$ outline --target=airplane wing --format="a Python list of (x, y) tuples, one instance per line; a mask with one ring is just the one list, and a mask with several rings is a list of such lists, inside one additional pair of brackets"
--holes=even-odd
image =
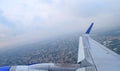
[(93, 22), (90, 27), (87, 31), (86, 34), (80, 37), (79, 42), (78, 58), (78, 64), (80, 64), (84, 67), (83, 68), (79, 68), (78, 70), (75, 71), (120, 71), (120, 56), (114, 52), (110, 50), (104, 46), (92, 39), (89, 35), (91, 29), (93, 25)]

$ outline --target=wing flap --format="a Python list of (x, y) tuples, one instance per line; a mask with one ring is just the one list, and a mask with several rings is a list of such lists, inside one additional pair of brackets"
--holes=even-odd
[(84, 49), (83, 40), (82, 42), (82, 37), (79, 38), (79, 42), (78, 55), (78, 61), (77, 62), (78, 64), (85, 59)]

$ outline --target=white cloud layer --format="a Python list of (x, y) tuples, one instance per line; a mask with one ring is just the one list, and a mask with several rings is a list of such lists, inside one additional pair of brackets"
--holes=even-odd
[[(86, 30), (85, 27), (86, 29), (93, 20), (95, 23), (95, 25), (94, 30), (98, 30), (102, 28), (102, 30), (107, 30), (115, 28), (119, 26), (120, 26), (120, 19), (119, 21), (120, 15), (120, 1), (118, 0), (99, 0), (101, 1), (95, 0), (54, 0), (1, 0), (0, 3), (0, 38), (1, 38), (0, 42), (5, 43), (6, 46), (11, 40), (21, 39), (21, 38), (25, 40), (35, 39), (31, 37), (36, 37), (35, 34), (40, 35), (41, 35), (39, 38), (47, 37), (55, 35), (58, 35), (70, 32), (81, 31)], [(18, 42), (20, 41), (13, 41), (13, 43)], [(4, 42), (3, 40), (7, 40), (7, 43), (6, 41)], [(30, 37), (26, 39), (25, 39), (26, 37)], [(13, 38), (16, 37), (18, 38)], [(0, 45), (2, 45), (1, 43)]]

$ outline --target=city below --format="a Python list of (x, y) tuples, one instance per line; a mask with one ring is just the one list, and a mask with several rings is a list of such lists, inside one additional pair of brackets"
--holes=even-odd
[[(4, 50), (3, 52), (1, 49), (0, 54), (1, 57), (0, 58), (0, 66), (13, 65), (28, 65), (38, 63), (66, 63), (70, 64), (68, 63), (74, 64), (78, 62), (76, 62), (77, 60), (78, 48), (78, 44), (79, 40), (78, 40), (80, 35), (78, 34), (74, 35), (71, 35), (67, 36), (69, 35), (62, 37), (58, 37), (56, 38), (43, 41), (37, 42), (30, 44), (23, 45), (14, 47), (14, 48)], [(113, 51), (114, 51), (119, 54), (120, 54), (120, 36), (101, 36), (91, 35), (91, 37), (92, 37), (97, 41), (104, 45)]]

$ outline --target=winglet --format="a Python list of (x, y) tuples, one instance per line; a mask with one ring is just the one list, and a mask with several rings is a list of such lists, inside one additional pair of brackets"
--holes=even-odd
[(93, 23), (92, 22), (90, 26), (86, 32), (86, 34), (89, 34), (91, 30), (93, 25), (95, 24)]

